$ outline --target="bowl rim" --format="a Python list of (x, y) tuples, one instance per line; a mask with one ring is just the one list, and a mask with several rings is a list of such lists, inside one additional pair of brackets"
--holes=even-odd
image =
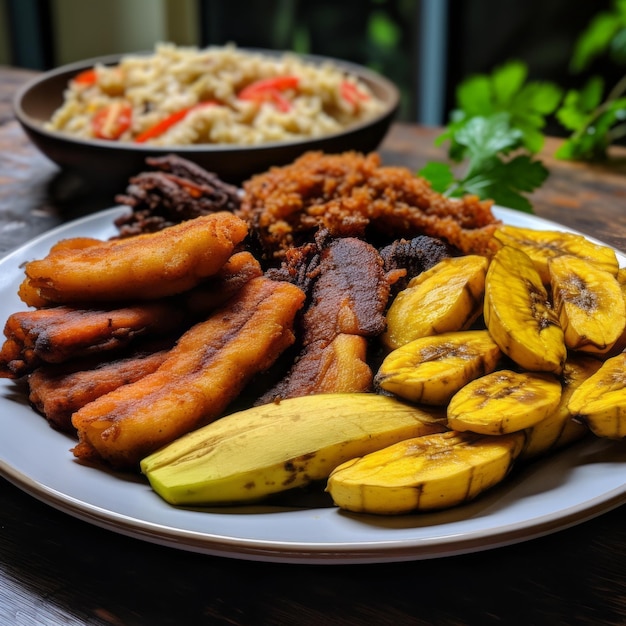
[[(67, 74), (68, 79), (82, 70), (90, 68), (97, 64), (112, 65), (120, 61), (123, 57), (148, 55), (153, 54), (155, 50), (112, 54), (94, 57), (66, 64), (45, 72), (31, 79), (21, 86), (15, 94), (12, 103), (13, 112), (19, 123), (29, 130), (52, 140), (65, 142), (69, 145), (82, 146), (107, 150), (127, 150), (131, 152), (144, 153), (148, 150), (152, 153), (169, 153), (173, 151), (182, 155), (198, 153), (226, 153), (243, 151), (258, 152), (322, 141), (349, 135), (382, 122), (389, 117), (394, 117), (400, 105), (400, 90), (391, 80), (371, 69), (353, 62), (326, 56), (313, 54), (303, 54), (288, 50), (279, 50), (249, 47), (237, 47), (236, 50), (273, 57), (279, 57), (289, 54), (297, 56), (304, 61), (320, 65), (329, 62), (343, 70), (369, 82), (379, 85), (389, 97), (383, 101), (384, 109), (374, 116), (333, 133), (285, 141), (276, 141), (250, 145), (232, 144), (203, 144), (158, 146), (125, 142), (75, 137), (67, 133), (48, 130), (43, 127), (44, 120), (31, 116), (23, 107), (23, 101), (30, 91), (41, 84)], [(213, 48), (222, 48), (226, 46), (206, 46), (198, 51)]]

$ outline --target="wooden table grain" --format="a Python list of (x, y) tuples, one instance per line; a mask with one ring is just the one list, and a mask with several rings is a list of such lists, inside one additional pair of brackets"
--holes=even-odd
[[(207, 556), (148, 543), (85, 523), (36, 500), (0, 478), (0, 625), (61, 624), (131, 625), (250, 624), (419, 624), (528, 624), (626, 624), (626, 507), (622, 506), (576, 526), (520, 544), (472, 554), (404, 563), (349, 565), (276, 564)], [(32, 237), (70, 219), (113, 204), (113, 199), (91, 194), (35, 151), (11, 115), (11, 96), (31, 73), (0, 67), (0, 255), (4, 255)], [(622, 150), (615, 151), (607, 164), (592, 166), (559, 162), (551, 156), (558, 142), (550, 140), (542, 156), (552, 173), (547, 183), (532, 196), (535, 214), (586, 232), (626, 252), (626, 156)], [(384, 163), (419, 169), (428, 160), (443, 158), (443, 153), (432, 144), (438, 130), (397, 123), (380, 149)]]

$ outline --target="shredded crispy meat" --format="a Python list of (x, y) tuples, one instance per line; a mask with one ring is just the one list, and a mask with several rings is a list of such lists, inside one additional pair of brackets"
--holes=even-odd
[(126, 192), (116, 196), (116, 202), (130, 207), (133, 211), (118, 218), (115, 223), (119, 230), (119, 237), (127, 237), (148, 232), (154, 232), (183, 221), (220, 211), (233, 211), (239, 208), (240, 196), (237, 188), (223, 181), (215, 174), (206, 170), (194, 163), (173, 154), (162, 157), (148, 157), (145, 163), (154, 169), (142, 172), (130, 179)]
[(352, 152), (329, 156), (320, 152), (310, 152), (285, 167), (276, 167), (245, 182), (242, 204), (237, 214), (247, 221), (265, 260), (272, 262), (282, 259), (288, 250), (312, 240), (319, 227), (327, 228), (333, 236), (348, 236), (363, 237), (378, 246), (400, 238), (410, 238), (423, 234), (443, 239), (464, 253), (490, 254), (492, 245), (492, 233), (498, 223), (491, 211), (492, 203), (470, 195), (460, 199), (451, 199), (434, 192), (428, 182), (403, 167), (383, 167), (377, 154), (364, 155)]

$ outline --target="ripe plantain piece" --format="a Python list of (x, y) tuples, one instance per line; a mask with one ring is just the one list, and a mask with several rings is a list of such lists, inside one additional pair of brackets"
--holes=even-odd
[(498, 437), (450, 431), (406, 440), (359, 458), (348, 461), (334, 469), (328, 480), (327, 489), (336, 505), (349, 511), (388, 515), (448, 508), (471, 500), (503, 480), (510, 470), (523, 445), (524, 433), (515, 433)]
[(586, 380), (600, 368), (602, 362), (596, 358), (582, 354), (570, 354), (566, 362), (562, 376), (562, 388), (561, 399), (556, 410), (526, 431), (526, 442), (519, 458), (524, 460), (531, 459), (566, 446), (582, 438), (589, 433), (589, 429), (583, 424), (574, 420), (568, 406), (569, 399), (582, 382)]
[(550, 276), (548, 265), (549, 260), (564, 255), (575, 256), (593, 263), (602, 269), (616, 276), (618, 269), (618, 261), (614, 250), (607, 246), (597, 244), (590, 241), (582, 235), (559, 231), (537, 230), (506, 225), (502, 225), (494, 232), (494, 236), (501, 244), (513, 247), (524, 252), (530, 257), (544, 284), (549, 284)]
[(483, 375), (494, 371), (502, 353), (486, 330), (467, 330), (420, 338), (406, 344), (388, 354), (381, 364), (374, 381), (376, 386), (412, 402), (434, 405), (445, 405), (456, 392), (468, 382)]
[(447, 332), (468, 329), (481, 314), (486, 271), (488, 263), (487, 258), (477, 255), (459, 256), (444, 259), (431, 268), (412, 279), (406, 288), (396, 296), (387, 313), (387, 328), (382, 337), (384, 343), (390, 349), (395, 349), (417, 338)]
[(492, 435), (500, 435), (526, 429), (538, 423), (556, 410), (561, 396), (561, 386), (557, 378), (549, 374), (500, 370), (484, 376), (468, 383), (451, 398), (447, 411), (447, 421), (450, 429)]
[(487, 327), (492, 337), (503, 352), (524, 369), (531, 371), (545, 371), (559, 374), (562, 370), (566, 357), (566, 350), (563, 333), (556, 315), (549, 302), (547, 292), (529, 257), (523, 252), (505, 245), (494, 256), (488, 268), (485, 284), (484, 316)]
[(623, 352), (604, 361), (598, 371), (583, 382), (573, 393), (567, 405), (574, 419), (586, 424), (596, 436), (612, 439), (622, 439), (626, 437), (626, 353)]
[(621, 288), (615, 276), (584, 259), (568, 256), (560, 256), (550, 260), (549, 265), (554, 308), (557, 314), (564, 333), (565, 344), (569, 349), (601, 354), (608, 352), (621, 336), (626, 326), (626, 308)]
[(19, 292), (25, 304), (39, 306), (43, 300), (49, 305), (101, 302), (150, 300), (182, 293), (200, 284), (206, 279), (218, 274), (238, 246), (248, 234), (248, 224), (230, 212), (221, 211), (188, 220), (156, 232), (137, 235), (132, 237), (102, 241), (85, 237), (65, 239), (55, 244), (44, 258), (27, 262), (24, 267), (25, 278)]
[[(606, 359), (610, 356), (614, 356), (626, 349), (626, 327), (609, 352), (603, 355)], [(626, 306), (626, 268), (620, 268), (617, 273), (617, 281), (620, 288), (625, 306)]]
[(269, 495), (327, 478), (333, 468), (345, 461), (408, 438), (445, 430), (444, 420), (393, 398), (370, 393), (346, 393), (303, 396), (255, 407), (228, 415), (180, 439), (145, 458), (140, 466), (156, 492), (169, 503), (180, 505), (212, 505), (255, 501)]

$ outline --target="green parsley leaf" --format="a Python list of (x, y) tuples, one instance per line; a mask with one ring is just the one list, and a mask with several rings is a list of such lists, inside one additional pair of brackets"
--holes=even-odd
[(579, 37), (576, 42), (570, 64), (572, 71), (576, 72), (580, 72), (584, 70), (598, 57), (605, 53), (609, 47), (611, 42), (616, 34), (626, 23), (621, 13), (601, 12), (592, 19), (588, 26)]
[(580, 127), (559, 147), (556, 153), (557, 158), (573, 160), (584, 160), (589, 161), (600, 160), (606, 157), (608, 147), (616, 140), (626, 135), (626, 96), (611, 101), (607, 101), (595, 109), (591, 114), (587, 115)]
[(615, 34), (610, 44), (609, 53), (612, 59), (619, 65), (626, 65), (626, 27), (623, 27)]
[(600, 104), (602, 100), (604, 88), (604, 80), (600, 77), (591, 77), (581, 90), (571, 90), (566, 93), (561, 108), (556, 112), (556, 116), (559, 122), (567, 129), (572, 131), (576, 131), (583, 128), (590, 121), (590, 116), (593, 112)]
[(502, 205), (528, 212), (532, 211), (530, 203), (524, 194), (531, 192), (545, 181), (548, 172), (541, 162), (531, 157), (542, 148), (544, 140), (542, 131), (547, 116), (557, 111), (562, 97), (562, 90), (553, 83), (527, 80), (528, 74), (527, 65), (518, 61), (511, 61), (495, 69), (491, 75), (472, 76), (461, 83), (456, 90), (457, 106), (453, 111), (448, 125), (435, 141), (436, 146), (448, 142), (448, 157), (454, 163), (465, 163), (465, 173), (457, 177), (449, 165), (441, 163), (429, 163), (418, 173), (430, 181), (433, 189), (449, 196), (459, 197), (465, 194), (474, 194), (483, 199), (490, 198)]
[[(571, 134), (556, 151), (557, 158), (575, 160), (599, 160), (607, 157), (609, 147), (617, 140), (626, 136), (626, 76), (619, 80), (605, 96), (603, 78), (594, 75), (580, 90), (572, 90), (567, 93), (560, 108), (556, 112), (557, 119)], [(604, 54), (620, 64), (626, 64), (626, 0), (614, 0), (612, 11), (599, 12), (579, 37), (576, 43), (571, 65), (574, 71), (585, 69), (592, 61)]]
[(520, 61), (511, 61), (493, 70), (492, 76), (482, 75), (472, 76), (461, 83), (456, 91), (457, 107), (453, 112), (449, 126), (440, 139), (450, 141), (449, 156), (454, 160), (461, 160), (463, 152), (458, 146), (456, 137), (459, 131), (475, 117), (488, 117), (497, 113), (507, 113), (510, 117), (510, 124), (521, 132), (521, 143), (532, 153), (538, 152), (543, 146), (544, 138), (541, 131), (545, 125), (545, 118), (556, 110), (562, 98), (562, 90), (550, 82), (534, 81), (527, 82), (528, 67)]
[[(519, 155), (509, 160), (504, 161), (497, 158), (493, 158), (482, 162), (480, 168), (476, 168), (462, 181), (462, 185), (459, 189), (466, 193), (471, 193), (493, 199), (497, 204), (526, 212), (532, 212), (532, 206), (523, 193), (532, 191), (543, 184), (548, 176), (548, 171), (542, 163), (528, 155)], [(457, 190), (454, 195), (460, 195)]]
[(428, 162), (418, 173), (418, 175), (428, 180), (434, 190), (442, 194), (448, 191), (452, 186), (455, 180), (455, 177), (449, 165), (439, 162)]
[(464, 148), (464, 156), (477, 163), (498, 153), (507, 153), (520, 146), (523, 136), (520, 130), (511, 126), (509, 113), (503, 112), (486, 117), (478, 116), (470, 119), (455, 133), (455, 141)]

